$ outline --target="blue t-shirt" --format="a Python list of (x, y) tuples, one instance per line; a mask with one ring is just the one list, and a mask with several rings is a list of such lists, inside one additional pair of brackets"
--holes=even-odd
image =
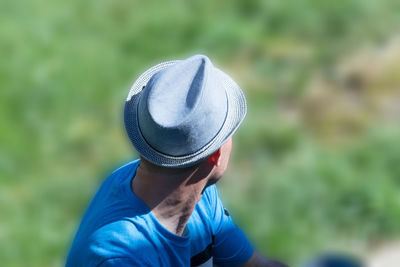
[(132, 192), (130, 184), (135, 175), (140, 160), (136, 160), (114, 171), (103, 183), (86, 212), (83, 218), (74, 240), (67, 259), (66, 266), (70, 267), (89, 266), (188, 266), (211, 266), (215, 264), (219, 266), (235, 266), (245, 263), (251, 256), (254, 250), (240, 229), (234, 225), (229, 215), (223, 207), (214, 184), (206, 189), (188, 221), (184, 236), (175, 235), (162, 226), (143, 201)]

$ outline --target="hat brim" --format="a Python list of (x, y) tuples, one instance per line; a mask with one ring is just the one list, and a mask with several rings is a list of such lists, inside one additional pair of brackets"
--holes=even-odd
[(229, 76), (218, 69), (214, 67), (216, 72), (220, 76), (222, 83), (225, 88), (228, 105), (227, 114), (223, 126), (212, 140), (196, 152), (182, 156), (173, 156), (162, 153), (154, 149), (145, 139), (142, 135), (138, 122), (138, 110), (137, 108), (141, 93), (143, 89), (152, 76), (159, 71), (160, 71), (180, 61), (168, 61), (157, 65), (149, 69), (138, 78), (132, 86), (125, 103), (124, 116), (125, 127), (129, 138), (139, 154), (152, 163), (160, 166), (174, 168), (182, 168), (191, 166), (203, 160), (221, 147), (233, 134), (245, 117), (247, 108), (245, 98), (241, 89)]

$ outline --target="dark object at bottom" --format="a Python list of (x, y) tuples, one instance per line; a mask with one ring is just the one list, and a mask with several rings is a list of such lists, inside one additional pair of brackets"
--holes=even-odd
[(310, 262), (310, 263), (305, 265), (305, 267), (363, 267), (364, 265), (358, 260), (353, 257), (345, 255), (337, 254), (326, 254), (319, 257), (315, 260)]

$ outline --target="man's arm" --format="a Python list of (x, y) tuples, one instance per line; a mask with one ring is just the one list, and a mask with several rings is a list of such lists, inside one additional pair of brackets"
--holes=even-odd
[(268, 267), (288, 267), (288, 265), (286, 265), (280, 262), (264, 258), (262, 255), (255, 251), (254, 252), (248, 261), (242, 265), (240, 266), (243, 267), (263, 267), (261, 266)]

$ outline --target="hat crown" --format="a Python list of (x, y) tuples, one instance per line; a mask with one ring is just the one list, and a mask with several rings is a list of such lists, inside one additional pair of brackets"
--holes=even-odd
[(143, 136), (154, 149), (167, 155), (176, 156), (188, 155), (199, 150), (210, 142), (218, 133), (224, 123), (228, 108), (225, 89), (220, 80), (215, 74), (215, 68), (206, 56), (196, 55), (164, 69), (153, 75), (143, 90), (138, 106), (138, 123)]
[[(165, 127), (171, 127), (179, 125), (194, 109), (199, 102), (207, 73), (205, 73), (206, 64), (211, 64), (203, 58), (195, 58), (188, 62), (182, 62), (155, 74), (150, 80), (147, 86), (150, 90), (145, 90), (148, 111), (152, 119), (157, 123)], [(209, 66), (207, 66), (207, 71), (209, 70)]]

